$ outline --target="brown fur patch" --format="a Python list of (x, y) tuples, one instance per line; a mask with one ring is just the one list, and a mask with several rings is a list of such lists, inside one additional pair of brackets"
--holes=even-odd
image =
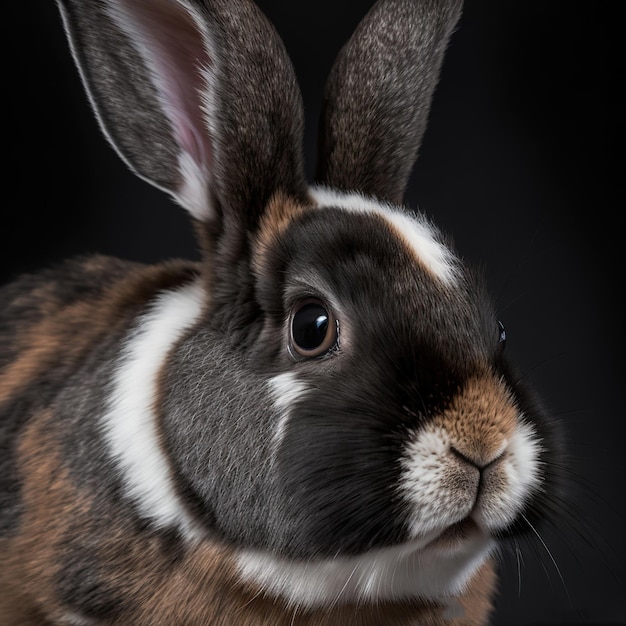
[(44, 624), (40, 610), (52, 618), (64, 614), (55, 597), (55, 585), (60, 565), (58, 554), (70, 523), (75, 523), (84, 516), (90, 505), (88, 495), (77, 493), (64, 466), (60, 451), (49, 427), (52, 412), (44, 411), (32, 418), (20, 441), (18, 450), (22, 480), (22, 492), (24, 511), (18, 534), (10, 540), (5, 540), (3, 548), (3, 563), (0, 569), (0, 581), (7, 581), (9, 585), (4, 602), (0, 604), (0, 610), (11, 618), (4, 623)]
[(518, 422), (518, 411), (510, 393), (500, 381), (488, 375), (468, 379), (461, 391), (453, 397), (451, 403), (435, 421), (435, 425), (443, 427), (450, 436), (453, 447), (464, 456), (474, 462), (480, 467), (490, 463), (503, 452), (507, 439), (511, 436)]
[(493, 605), (492, 601), (495, 591), (497, 579), (495, 566), (493, 560), (488, 560), (478, 569), (468, 587), (459, 599), (461, 606), (463, 607), (464, 615), (452, 621), (451, 625), (457, 626), (474, 625), (479, 626), (488, 624), (490, 616), (493, 610)]
[(264, 266), (264, 259), (268, 250), (272, 248), (273, 243), (288, 226), (298, 214), (306, 208), (301, 202), (287, 195), (281, 191), (277, 191), (269, 201), (260, 224), (256, 240), (253, 246), (253, 250), (254, 268), (258, 271)]

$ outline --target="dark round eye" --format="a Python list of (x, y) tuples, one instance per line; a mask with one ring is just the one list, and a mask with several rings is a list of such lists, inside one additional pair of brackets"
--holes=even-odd
[(291, 315), (290, 332), (291, 347), (299, 355), (305, 357), (317, 357), (327, 352), (334, 347), (337, 341), (337, 323), (332, 313), (326, 305), (317, 299), (308, 299), (295, 306)]
[(506, 344), (506, 331), (504, 326), (502, 322), (498, 320), (499, 342), (499, 349), (501, 352), (504, 348)]

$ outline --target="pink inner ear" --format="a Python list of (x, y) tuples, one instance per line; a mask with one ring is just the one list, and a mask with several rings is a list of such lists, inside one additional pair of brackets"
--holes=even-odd
[[(202, 110), (202, 91), (208, 87), (202, 77), (202, 69), (213, 65), (205, 44), (199, 20), (194, 19), (192, 9), (177, 1), (167, 0), (116, 0), (113, 17), (139, 51), (151, 73), (163, 111), (170, 122), (179, 154), (179, 161), (185, 164), (180, 171), (182, 181), (179, 200), (194, 214), (200, 210), (197, 205), (205, 201), (212, 162), (212, 150)], [(195, 167), (188, 167), (190, 158)]]
[[(183, 149), (193, 156), (198, 165), (206, 164), (209, 148), (205, 135), (206, 131), (202, 115), (200, 91), (202, 87), (201, 68), (209, 66), (211, 61), (203, 44), (202, 39), (191, 17), (182, 11), (177, 11), (175, 17), (179, 17), (178, 21), (163, 13), (162, 20), (154, 25), (166, 27), (156, 34), (161, 36), (147, 41), (146, 46), (150, 51), (156, 74), (155, 78), (166, 114), (172, 123), (178, 141)], [(174, 13), (168, 5), (170, 15)]]

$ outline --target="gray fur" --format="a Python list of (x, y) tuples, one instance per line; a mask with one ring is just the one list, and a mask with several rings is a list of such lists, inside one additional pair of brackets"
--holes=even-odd
[(363, 19), (335, 62), (327, 83), (320, 130), (317, 180), (332, 187), (347, 190), (352, 190), (400, 204), (425, 130), (433, 93), (438, 80), (446, 46), (461, 13), (462, 2), (458, 0), (439, 2), (431, 0), (391, 0), (378, 2)]
[(285, 516), (277, 505), (284, 496), (275, 483), (276, 469), (271, 462), (275, 425), (279, 417), (269, 396), (267, 384), (268, 374), (247, 368), (245, 356), (233, 350), (223, 338), (207, 329), (197, 329), (177, 349), (168, 364), (168, 374), (164, 389), (165, 399), (161, 414), (167, 449), (175, 473), (183, 483), (183, 490), (196, 494), (202, 503), (210, 503), (209, 508), (202, 511), (211, 527), (223, 529), (231, 537), (242, 538), (245, 545), (261, 544), (276, 549), (281, 540), (290, 534), (285, 527)]
[(245, 221), (243, 226), (255, 227), (268, 198), (278, 189), (303, 200), (306, 194), (302, 147), (304, 119), (302, 99), (292, 64), (277, 32), (254, 3), (244, 0), (223, 0), (200, 3), (208, 23), (213, 25), (219, 56), (217, 107), (218, 144), (216, 148), (215, 177), (216, 190), (224, 211), (229, 210), (228, 218)]
[(105, 135), (121, 156), (138, 175), (165, 189), (175, 189), (178, 183), (176, 155), (178, 150), (172, 137), (172, 129), (159, 104), (155, 87), (149, 77), (144, 62), (132, 44), (112, 21), (104, 3), (92, 0), (57, 0), (59, 6), (73, 54), (95, 113)]

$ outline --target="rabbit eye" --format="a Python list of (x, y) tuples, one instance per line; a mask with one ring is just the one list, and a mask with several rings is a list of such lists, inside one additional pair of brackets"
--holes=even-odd
[(291, 316), (290, 329), (290, 346), (296, 354), (308, 358), (315, 357), (325, 354), (337, 344), (337, 321), (327, 306), (319, 300), (313, 299), (308, 299), (295, 306)]
[(504, 348), (506, 344), (506, 331), (504, 326), (502, 322), (498, 320), (499, 343), (499, 349), (500, 351), (504, 350)]

